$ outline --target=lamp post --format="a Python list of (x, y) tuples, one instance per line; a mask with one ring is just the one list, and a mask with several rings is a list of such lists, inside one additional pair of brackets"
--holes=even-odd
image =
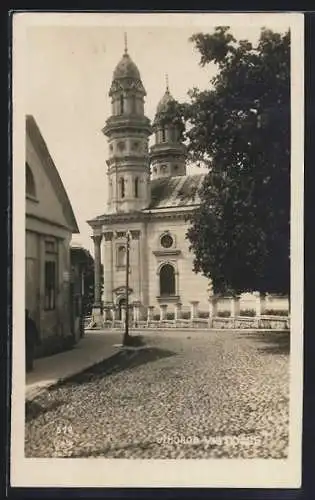
[[(125, 305), (126, 309), (125, 314), (125, 324), (123, 340), (122, 344), (127, 346), (130, 339), (129, 330), (129, 284), (130, 262), (130, 248), (131, 232), (128, 230), (126, 233), (126, 274), (125, 283), (126, 287), (125, 298)], [(118, 233), (114, 230), (114, 237), (118, 239)]]

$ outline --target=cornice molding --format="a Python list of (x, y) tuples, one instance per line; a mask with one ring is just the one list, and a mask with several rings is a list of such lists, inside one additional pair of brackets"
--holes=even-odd
[[(127, 290), (125, 285), (123, 285), (118, 287), (114, 289), (113, 288), (113, 292), (117, 295), (124, 295), (126, 293), (126, 289)], [(133, 293), (133, 289), (129, 287), (128, 288), (128, 293)]]
[(149, 211), (143, 212), (144, 211), (125, 213), (121, 213), (105, 214), (102, 216), (95, 219), (89, 220), (87, 222), (93, 229), (102, 228), (103, 225), (115, 225), (123, 223), (134, 222), (149, 222), (155, 220), (187, 220), (193, 213), (198, 207), (196, 206), (190, 209), (179, 210), (167, 212), (153, 212)]
[(156, 156), (161, 154), (165, 154), (167, 152), (172, 152), (185, 156), (187, 155), (187, 151), (184, 145), (183, 145), (179, 143), (163, 143), (159, 144), (155, 144), (150, 147), (150, 155), (152, 155)]
[(127, 168), (134, 167), (135, 162), (136, 163), (136, 167), (139, 166), (139, 168), (143, 168), (143, 167), (147, 168), (147, 163), (149, 160), (149, 154), (137, 155), (129, 155), (125, 154), (127, 155), (117, 156), (113, 156), (109, 158), (106, 162), (109, 167), (114, 170), (114, 167), (116, 164), (117, 168), (121, 168), (125, 167)]
[[(179, 303), (180, 301), (180, 297), (179, 295), (175, 295), (173, 296), (157, 296), (156, 298), (158, 302), (159, 302), (161, 306), (166, 305), (168, 305), (168, 303)], [(164, 302), (165, 304), (162, 303)]]
[(159, 250), (154, 250), (153, 253), (156, 256), (174, 256), (179, 255), (181, 254), (181, 250), (177, 249), (161, 249)]
[(109, 216), (105, 216), (98, 222), (98, 226), (105, 224), (114, 224), (133, 221), (138, 222), (148, 222), (152, 220), (166, 220), (164, 219), (173, 220), (180, 219), (180, 220), (184, 219), (188, 217), (187, 211), (185, 212), (160, 213), (153, 213), (145, 214), (141, 213), (137, 215), (125, 214), (122, 216), (115, 214)]
[(112, 132), (126, 130), (133, 130), (135, 129), (143, 132), (147, 135), (152, 135), (152, 129), (150, 124), (150, 120), (146, 117), (135, 117), (137, 116), (131, 117), (125, 116), (119, 115), (121, 116), (113, 116), (108, 119), (105, 125), (101, 131), (107, 136), (111, 136)]

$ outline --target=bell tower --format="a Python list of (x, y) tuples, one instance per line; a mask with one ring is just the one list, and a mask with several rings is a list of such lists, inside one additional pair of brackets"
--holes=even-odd
[(139, 211), (147, 207), (150, 202), (150, 173), (148, 143), (151, 132), (150, 120), (144, 115), (144, 99), (146, 94), (138, 68), (128, 54), (127, 39), (125, 34), (125, 50), (122, 58), (115, 68), (109, 94), (111, 101), (111, 115), (108, 119), (102, 131), (108, 139), (109, 155), (107, 162), (108, 170), (108, 204), (107, 209), (108, 213), (115, 213)]
[(171, 108), (176, 102), (169, 90), (168, 77), (166, 74), (166, 88), (165, 93), (158, 105), (153, 125), (153, 131), (155, 135), (155, 140), (154, 144), (150, 149), (151, 177), (153, 179), (162, 177), (179, 176), (186, 176), (186, 148), (180, 139), (180, 132), (178, 124), (173, 123)]

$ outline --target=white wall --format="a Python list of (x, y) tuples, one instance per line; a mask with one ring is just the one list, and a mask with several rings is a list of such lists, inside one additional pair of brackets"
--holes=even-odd
[[(71, 334), (69, 291), (70, 263), (70, 248), (71, 232), (67, 229), (68, 223), (64, 215), (62, 205), (39, 157), (29, 137), (26, 138), (26, 159), (31, 169), (35, 181), (36, 197), (26, 197), (26, 219), (25, 223), (26, 235), (25, 245), (26, 273), (25, 291), (26, 295), (25, 307), (29, 309), (31, 317), (36, 321), (42, 341), (42, 352), (46, 350), (46, 345), (52, 347), (54, 338), (65, 337)], [(47, 239), (55, 241), (56, 252), (55, 256), (57, 271), (56, 308), (50, 311), (45, 310), (45, 243)]]
[[(189, 224), (181, 220), (158, 220), (150, 223), (147, 228), (148, 248), (148, 264), (150, 280), (149, 295), (149, 305), (154, 305), (158, 310), (159, 304), (156, 297), (160, 295), (159, 286), (159, 277), (157, 273), (159, 265), (163, 262), (169, 262), (173, 264), (178, 273), (177, 277), (178, 281), (178, 294), (183, 306), (183, 310), (190, 310), (190, 301), (194, 300), (199, 301), (199, 310), (208, 311), (209, 307), (208, 300), (208, 280), (202, 276), (193, 272), (193, 253), (189, 252), (189, 242), (184, 238)], [(160, 236), (168, 230), (175, 240), (175, 244), (174, 248), (180, 250), (180, 255), (167, 255), (166, 251), (164, 255), (154, 255), (154, 250), (162, 250), (159, 241)], [(174, 306), (171, 302), (168, 307), (169, 312), (174, 311)]]

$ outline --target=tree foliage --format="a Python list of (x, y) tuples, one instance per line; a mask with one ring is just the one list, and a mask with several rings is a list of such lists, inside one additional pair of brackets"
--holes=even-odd
[(217, 27), (213, 34), (194, 34), (191, 39), (200, 53), (202, 67), (214, 62), (218, 69), (209, 89), (202, 91), (195, 89), (189, 92), (191, 102), (177, 107), (177, 113), (189, 124), (185, 135), (191, 156), (196, 161), (205, 162), (209, 170), (200, 193), (201, 205), (192, 217), (187, 237), (195, 254), (194, 270), (212, 279), (214, 292), (219, 293), (231, 289), (236, 292), (253, 291), (285, 293), (289, 291), (290, 271), (290, 58), (290, 33), (280, 34), (263, 28), (256, 46), (246, 40), (236, 41), (228, 27)]
[(185, 140), (185, 118), (186, 114), (187, 106), (178, 102), (178, 101), (174, 99), (168, 103), (166, 109), (159, 112), (159, 125), (162, 126), (171, 124), (176, 127), (179, 134), (179, 140)]

